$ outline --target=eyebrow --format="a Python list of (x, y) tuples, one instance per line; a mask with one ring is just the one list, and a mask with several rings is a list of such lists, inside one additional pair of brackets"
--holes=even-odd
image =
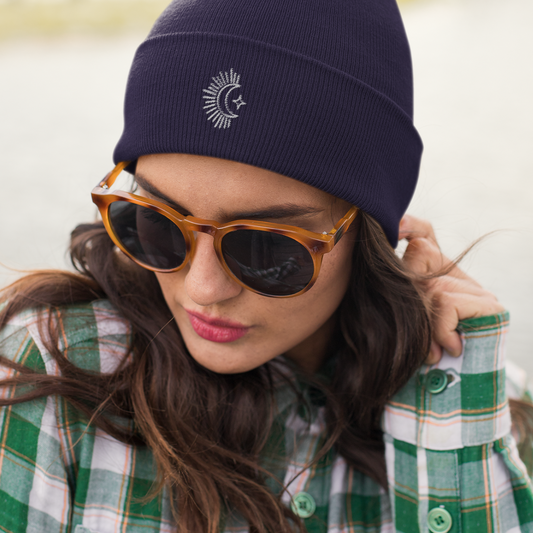
[[(258, 220), (269, 219), (271, 220), (313, 216), (326, 210), (323, 208), (312, 206), (303, 206), (290, 203), (271, 206), (252, 211), (243, 211), (227, 213), (220, 210), (220, 216), (216, 218), (221, 222), (225, 222), (242, 219), (254, 219)], [(194, 216), (186, 208), (170, 198), (158, 189), (141, 175), (135, 174), (135, 180), (142, 188), (156, 199), (164, 202), (170, 207), (174, 209), (184, 216)]]

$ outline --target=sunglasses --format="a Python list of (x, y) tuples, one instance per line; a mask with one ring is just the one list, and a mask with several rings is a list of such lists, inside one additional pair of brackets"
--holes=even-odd
[(92, 200), (98, 207), (108, 234), (118, 248), (137, 264), (151, 271), (163, 273), (176, 272), (183, 268), (194, 255), (196, 242), (195, 232), (207, 233), (212, 236), (216, 254), (226, 273), (242, 287), (264, 296), (279, 298), (298, 296), (311, 288), (317, 279), (324, 254), (330, 252), (356, 218), (358, 207), (352, 207), (330, 232), (321, 234), (288, 225), (248, 220), (238, 220), (222, 224), (190, 216), (184, 216), (164, 203), (126, 192), (109, 190), (118, 176), (130, 162), (121, 162), (92, 190)]

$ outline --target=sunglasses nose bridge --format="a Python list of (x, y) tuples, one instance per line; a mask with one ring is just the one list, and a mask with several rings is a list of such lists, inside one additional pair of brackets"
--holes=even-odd
[(196, 235), (198, 233), (203, 233), (209, 235), (213, 238), (213, 244), (217, 258), (221, 264), (230, 275), (233, 276), (233, 274), (226, 265), (220, 249), (220, 240), (224, 233), (218, 233), (219, 230), (217, 226), (205, 222), (201, 222), (197, 220), (193, 220), (187, 219), (188, 226), (188, 230), (194, 234), (194, 238), (191, 239), (190, 257), (189, 261), (193, 260), (195, 256), (197, 248)]
[(196, 233), (202, 233), (210, 235), (214, 240), (217, 232), (217, 227), (211, 224), (197, 220), (191, 219), (192, 218), (186, 219), (187, 229), (191, 232), (190, 245), (191, 246), (190, 253), (190, 261), (193, 261), (196, 251)]
[(207, 223), (189, 219), (186, 220), (187, 224), (189, 230), (196, 233), (204, 233), (209, 235), (214, 238), (217, 231), (217, 229), (214, 225)]

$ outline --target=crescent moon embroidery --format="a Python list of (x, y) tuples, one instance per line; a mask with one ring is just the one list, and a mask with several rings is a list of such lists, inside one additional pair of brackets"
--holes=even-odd
[(232, 92), (242, 87), (239, 83), (241, 76), (235, 73), (231, 68), (229, 72), (220, 72), (218, 77), (213, 77), (208, 89), (203, 89), (204, 107), (208, 120), (212, 121), (215, 128), (224, 129), (229, 128), (231, 121), (239, 116), (236, 112), (241, 106), (246, 105), (241, 94), (235, 99), (231, 99)]

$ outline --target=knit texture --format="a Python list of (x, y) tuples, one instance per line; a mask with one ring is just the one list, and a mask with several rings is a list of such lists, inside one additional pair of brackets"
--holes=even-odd
[(114, 154), (115, 162), (136, 160), (141, 155), (157, 153), (189, 153), (229, 159), (264, 168), (301, 181), (348, 201), (370, 214), (380, 223), (392, 246), (396, 246), (399, 222), (410, 201), (416, 185), (422, 149), (422, 143), (412, 123), (412, 72), (409, 48), (399, 11), (394, 0), (216, 0), (175, 0), (164, 12), (137, 51), (129, 77), (125, 103), (125, 128)]

